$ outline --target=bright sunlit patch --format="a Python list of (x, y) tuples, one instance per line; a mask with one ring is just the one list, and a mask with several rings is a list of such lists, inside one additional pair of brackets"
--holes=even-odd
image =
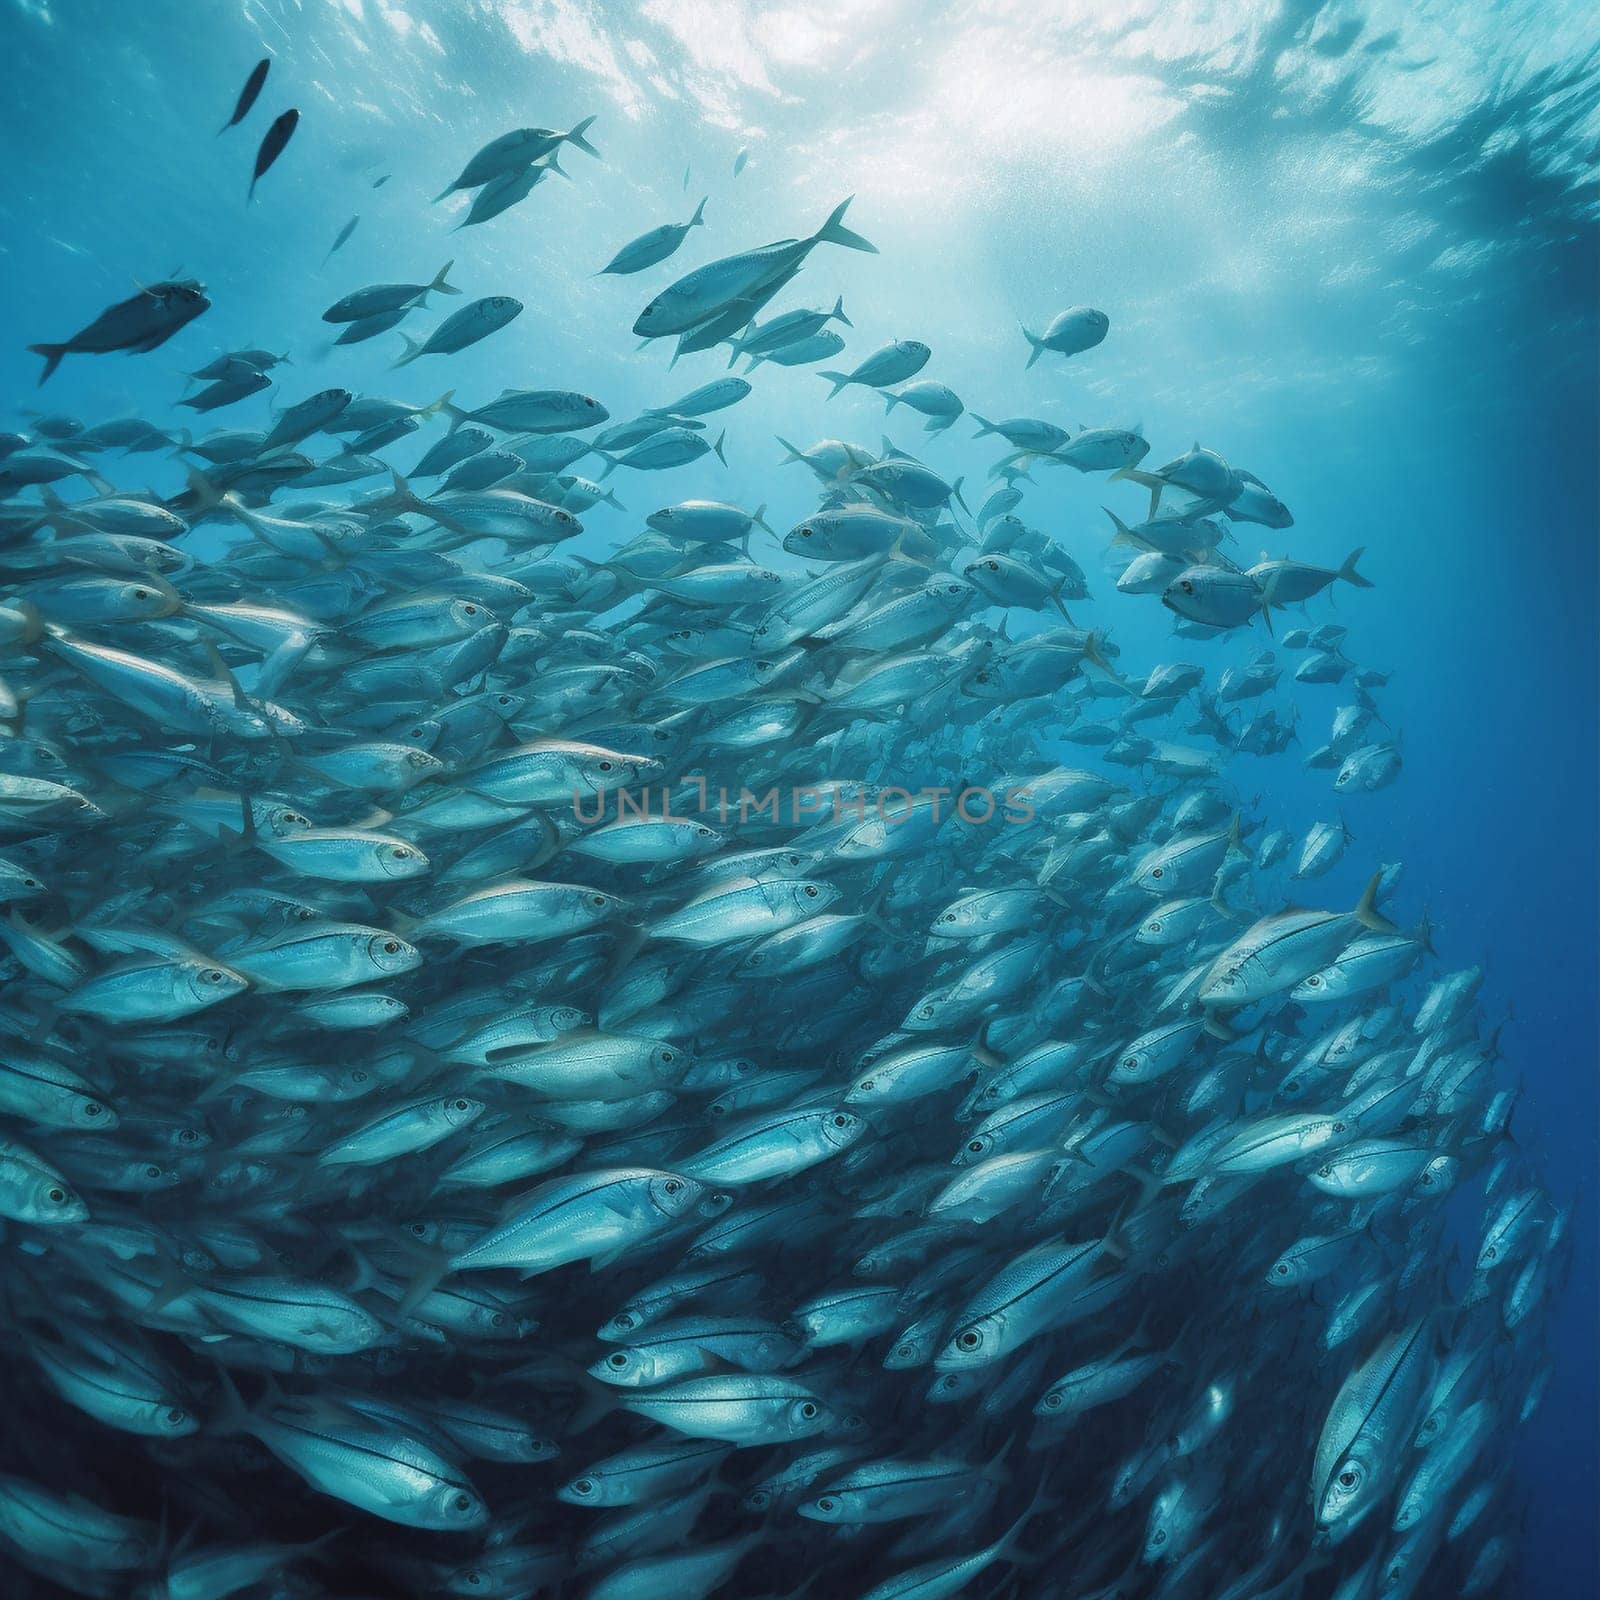
[(500, 15), (516, 43), (529, 54), (544, 54), (556, 61), (581, 68), (597, 78), (627, 116), (638, 119), (648, 107), (644, 96), (621, 62), (600, 14), (580, 0), (500, 0)]
[(764, 53), (753, 39), (750, 16), (739, 0), (645, 0), (639, 16), (669, 32), (693, 65), (701, 71), (767, 95), (777, 95), (779, 91), (767, 73)]

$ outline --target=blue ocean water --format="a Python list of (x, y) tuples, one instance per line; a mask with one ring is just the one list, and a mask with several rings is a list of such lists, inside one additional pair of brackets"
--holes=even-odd
[[(1163, 461), (1197, 440), (1254, 469), (1294, 508), (1292, 531), (1241, 530), (1242, 546), (1336, 567), (1357, 546), (1374, 588), (1335, 597), (1359, 660), (1394, 672), (1382, 703), (1406, 759), (1399, 785), (1342, 803), (1353, 846), (1326, 888), (1342, 904), (1379, 862), (1403, 861), (1402, 921), (1428, 911), (1445, 965), (1486, 964), (1485, 1002), (1523, 1089), (1514, 1129), (1559, 1192), (1578, 1196), (1582, 1247), (1550, 1338), (1555, 1380), (1517, 1450), (1528, 1509), (1518, 1595), (1591, 1593), (1596, 1569), (1596, 975), (1597, 213), (1592, 161), (1600, 80), (1591, 19), (1579, 4), (1054, 6), (652, 0), (638, 7), (556, 0), (251, 0), (225, 5), (0, 0), (8, 89), (0, 101), (0, 301), (7, 309), (0, 386), (13, 428), (36, 406), (93, 420), (132, 412), (177, 427), (184, 372), (241, 344), (290, 352), (275, 389), (211, 420), (261, 426), (270, 403), (335, 383), (420, 404), (447, 389), (476, 404), (508, 385), (586, 389), (622, 418), (720, 374), (721, 358), (639, 350), (628, 328), (647, 295), (680, 268), (755, 242), (810, 231), (842, 197), (880, 255), (820, 251), (783, 304), (846, 304), (849, 356), (900, 336), (932, 345), (928, 370), (984, 416), (1043, 415), (1070, 425), (1140, 425)], [(672, 491), (766, 506), (780, 530), (811, 509), (814, 486), (774, 442), (830, 436), (923, 449), (917, 422), (858, 389), (827, 403), (815, 371), (768, 366), (728, 422), (727, 469), (710, 457), (673, 477)], [(364, 282), (430, 278), (447, 259), (465, 295), (516, 294), (527, 310), (490, 341), (391, 375), (396, 336), (329, 354), (322, 308)], [(465, 206), (429, 203), (477, 147), (513, 125), (565, 127), (590, 114), (603, 163), (569, 151), (568, 172), (492, 223), (451, 233)], [(1086, 568), (1094, 595), (1074, 616), (1111, 630), (1129, 662), (1171, 656), (1169, 614), (1116, 593), (1103, 569), (1105, 484), (1061, 472), (1042, 476), (1028, 509)], [(67, 336), (135, 282), (197, 276), (214, 302), (204, 319), (149, 356), (70, 357), (42, 394), (25, 344)], [(1341, 811), (1326, 775), (1299, 766), (1341, 695), (1297, 686), (1302, 742), (1287, 758), (1237, 758), (1232, 783), (1296, 830)], [(1023, 370), (1028, 327), (1075, 302), (1105, 309), (1112, 332), (1092, 353)], [(635, 279), (594, 275), (619, 244), (661, 221), (685, 221), (704, 195), (706, 221), (671, 265)], [(936, 446), (941, 470), (964, 473), (973, 503), (995, 453), (963, 421)], [(251, 157), (267, 119), (292, 103), (302, 115), (292, 143), (246, 206)], [(260, 55), (274, 63), (262, 102), (244, 128), (213, 136)], [(598, 506), (579, 547), (597, 556), (636, 529), (637, 517)], [(175, 466), (136, 457), (157, 489), (180, 486)], [(616, 490), (636, 513), (652, 492), (622, 473)], [(322, 265), (339, 227), (359, 214), (351, 242)]]

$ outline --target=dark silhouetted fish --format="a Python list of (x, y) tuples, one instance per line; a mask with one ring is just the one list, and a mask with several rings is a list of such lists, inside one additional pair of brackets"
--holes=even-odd
[(256, 185), (282, 154), (298, 124), (299, 114), (296, 109), (290, 109), (279, 116), (269, 128), (261, 143), (256, 156), (252, 179), (247, 196), (247, 203), (253, 200)]
[(158, 347), (211, 306), (201, 284), (192, 280), (174, 280), (141, 287), (137, 294), (104, 310), (93, 322), (65, 342), (32, 344), (28, 350), (45, 358), (45, 364), (38, 381), (42, 385), (54, 372), (65, 354), (100, 354), (113, 352), (145, 353)]
[(219, 135), (241, 122), (253, 107), (265, 83), (270, 66), (270, 58), (264, 58), (255, 65), (240, 92), (231, 116), (218, 131)]

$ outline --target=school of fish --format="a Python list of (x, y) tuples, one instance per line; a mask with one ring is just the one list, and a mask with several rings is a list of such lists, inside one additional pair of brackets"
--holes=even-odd
[[(1345, 807), (1401, 772), (1370, 669), (1317, 607), (1360, 570), (1230, 558), (1237, 528), (1290, 530), (1289, 507), (1256, 476), (1198, 445), (1153, 470), (1140, 431), (970, 414), (914, 339), (841, 361), (845, 308), (766, 310), (819, 249), (875, 250), (840, 203), (812, 232), (719, 256), (654, 288), (632, 332), (749, 366), (629, 419), (585, 393), (527, 388), (418, 405), (332, 386), (275, 409), (266, 427), (193, 434), (161, 419), (37, 416), (0, 442), (0, 1209), (10, 1394), (0, 1478), (0, 1547), (48, 1593), (209, 1600), (230, 1596), (957, 1596), (1355, 1600), (1510, 1593), (1520, 1509), (1509, 1440), (1549, 1381), (1543, 1327), (1572, 1250), (1571, 1214), (1511, 1135), (1515, 1085), (1477, 1002), (1482, 970), (1441, 971), (1428, 933), (1391, 913), (1398, 864), (1378, 865), (1357, 904), (1320, 904), (1314, 885), (1351, 845), (1342, 813), (1293, 838), (1229, 784), (1239, 755), (1290, 760), (1295, 683), (1349, 686), (1311, 764)], [(747, 397), (763, 366), (824, 363), (831, 392), (863, 384), (925, 418), (925, 455), (827, 438), (783, 455), (816, 482), (815, 514), (775, 532), (761, 508), (672, 495), (657, 475), (725, 455), (705, 420)], [(1089, 583), (1072, 555), (1110, 541), (1126, 605), (1165, 605), (1180, 653), (1270, 628), (1270, 648), (1225, 666), (1130, 659), (1068, 614)], [(442, 196), (473, 190), (469, 224), (525, 199), (567, 145), (595, 156), (587, 119), (569, 132), (517, 128), (474, 155)], [(42, 356), (154, 350), (208, 308), (200, 284), (152, 284)], [(455, 287), (433, 281), (355, 287), (327, 310), (344, 344), (383, 334)], [(1076, 306), (996, 346), (995, 373), (1086, 355), (1109, 336), (1106, 313)], [(1057, 466), (1105, 476), (1109, 530), (1032, 526), (1029, 488)], [(263, 394), (283, 356), (240, 349), (197, 369), (196, 413)], [(400, 365), (487, 339), (522, 307), (496, 294), (405, 340)], [(938, 438), (966, 414), (998, 450), (987, 499), (940, 472)], [(605, 273), (646, 273), (710, 231), (701, 205), (614, 251)], [(618, 484), (658, 506), (602, 561), (569, 549)], [(133, 489), (146, 453), (176, 452), (188, 482), (166, 498)]]

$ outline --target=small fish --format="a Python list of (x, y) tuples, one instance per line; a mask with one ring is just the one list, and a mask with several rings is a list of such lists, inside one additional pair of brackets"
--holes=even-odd
[(268, 129), (257, 152), (251, 181), (247, 197), (247, 203), (253, 201), (256, 186), (260, 179), (273, 165), (284, 151), (298, 124), (299, 112), (293, 108), (279, 115)]
[(354, 215), (340, 230), (324, 259), (323, 266), (348, 241), (353, 234), (360, 220), (360, 215)]
[(270, 65), (270, 58), (263, 58), (254, 66), (241, 89), (231, 116), (218, 130), (219, 134), (240, 123), (253, 107), (265, 83)]

